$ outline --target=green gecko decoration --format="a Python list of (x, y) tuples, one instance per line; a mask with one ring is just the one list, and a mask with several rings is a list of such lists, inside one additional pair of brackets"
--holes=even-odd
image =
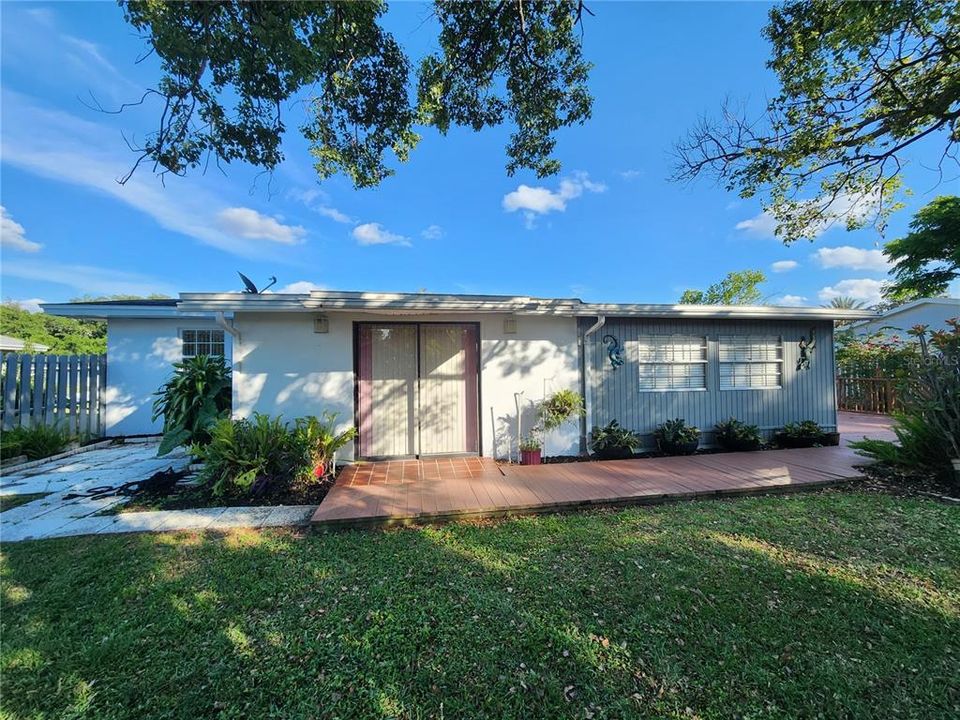
[(798, 344), (799, 352), (796, 368), (797, 372), (810, 368), (812, 351), (816, 346), (816, 342), (814, 332), (814, 328), (810, 328), (809, 339), (802, 335)]

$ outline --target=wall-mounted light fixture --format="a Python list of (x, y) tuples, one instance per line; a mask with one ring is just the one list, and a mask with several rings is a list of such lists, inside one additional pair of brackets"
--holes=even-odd
[(314, 318), (314, 332), (324, 334), (329, 332), (329, 318), (325, 315), (319, 315)]

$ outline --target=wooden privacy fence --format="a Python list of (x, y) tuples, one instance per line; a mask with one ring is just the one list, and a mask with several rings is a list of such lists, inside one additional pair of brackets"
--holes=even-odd
[(838, 409), (843, 410), (884, 414), (888, 414), (898, 409), (898, 401), (895, 379), (883, 377), (849, 377), (837, 376), (837, 393)]
[(0, 369), (0, 416), (3, 430), (37, 425), (60, 426), (77, 436), (95, 438), (105, 432), (106, 355), (37, 355), (9, 353), (4, 355)]

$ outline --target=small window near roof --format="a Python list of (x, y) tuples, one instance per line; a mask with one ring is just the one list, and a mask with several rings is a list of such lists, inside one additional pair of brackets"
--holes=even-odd
[(643, 392), (689, 390), (706, 390), (707, 345), (705, 336), (642, 336), (638, 338), (639, 389)]
[(186, 329), (181, 331), (182, 347), (182, 357), (186, 358), (204, 355), (215, 355), (224, 356), (225, 351), (224, 342), (224, 331), (212, 329)]
[(782, 387), (782, 342), (779, 336), (719, 336), (720, 389), (776, 389)]

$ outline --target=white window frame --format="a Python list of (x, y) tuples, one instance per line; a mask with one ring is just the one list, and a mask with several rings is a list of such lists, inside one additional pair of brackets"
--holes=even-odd
[[(187, 328), (181, 328), (178, 333), (181, 341), (181, 359), (186, 359), (203, 355), (218, 355), (225, 358), (226, 352), (226, 347), (225, 334), (224, 330), (218, 328), (198, 327), (189, 327)], [(197, 339), (191, 340), (186, 339), (187, 333), (209, 333), (208, 337), (209, 339), (201, 341), (198, 335), (193, 336)], [(222, 353), (213, 352), (213, 348), (218, 345), (222, 347)], [(202, 353), (197, 351), (203, 346), (207, 347), (210, 352)], [(188, 355), (187, 352), (188, 345), (192, 345), (194, 349), (193, 353)], [(219, 340), (213, 339), (219, 335)]]
[[(693, 334), (688, 335), (684, 334), (660, 335), (651, 334), (639, 336), (637, 341), (638, 355), (638, 384), (642, 384), (645, 379), (644, 374), (645, 368), (689, 366), (698, 365), (703, 367), (703, 385), (699, 387), (679, 387), (649, 388), (639, 387), (639, 392), (644, 393), (679, 392), (703, 392), (707, 391), (708, 361), (708, 345), (706, 336)], [(682, 343), (693, 346), (695, 340), (698, 344), (700, 354), (699, 358), (686, 357), (676, 358), (676, 349), (672, 346)], [(645, 356), (644, 345), (654, 345), (654, 357)], [(668, 350), (669, 357), (657, 357), (659, 350)], [(653, 381), (658, 380), (654, 374)]]
[[(718, 339), (718, 354), (719, 390), (727, 391), (779, 390), (783, 388), (783, 376), (784, 368), (782, 335), (720, 335)], [(746, 376), (752, 376), (752, 368), (760, 365), (774, 365), (777, 384), (751, 385), (724, 384), (724, 367), (731, 367), (731, 383), (736, 382), (737, 373), (734, 366), (746, 366), (751, 369)], [(763, 372), (761, 376), (766, 377), (771, 373)], [(769, 348), (774, 345), (772, 353)]]

